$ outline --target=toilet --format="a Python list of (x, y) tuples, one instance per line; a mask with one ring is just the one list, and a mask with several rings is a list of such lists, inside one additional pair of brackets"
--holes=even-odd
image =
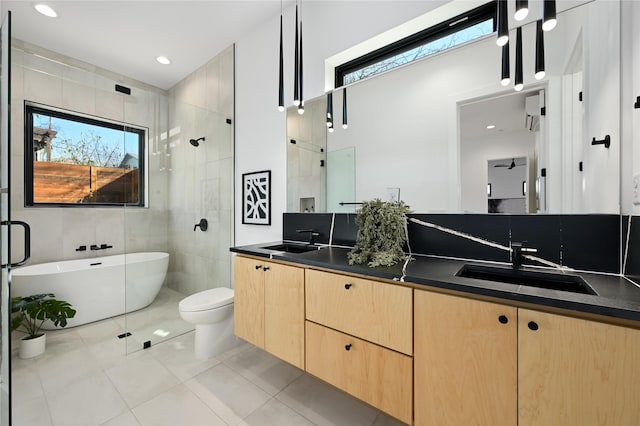
[(183, 320), (195, 325), (195, 356), (199, 359), (207, 359), (226, 351), (238, 344), (238, 339), (234, 336), (233, 323), (233, 313), (234, 293), (232, 289), (220, 287), (203, 291), (184, 298), (179, 304), (179, 311)]

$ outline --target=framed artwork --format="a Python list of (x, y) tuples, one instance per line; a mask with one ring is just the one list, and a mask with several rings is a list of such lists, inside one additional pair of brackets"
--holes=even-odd
[(242, 223), (246, 224), (267, 225), (271, 225), (271, 190), (270, 183), (271, 171), (263, 171), (248, 173), (242, 175), (242, 194), (243, 210)]

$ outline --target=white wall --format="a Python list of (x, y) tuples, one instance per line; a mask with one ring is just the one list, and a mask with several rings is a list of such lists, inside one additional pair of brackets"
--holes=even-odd
[[(282, 239), (282, 214), (286, 209), (286, 115), (277, 111), (279, 28), (279, 16), (239, 40), (236, 45), (236, 206), (236, 245)], [(338, 2), (304, 2), (302, 10), (305, 66), (304, 71), (305, 98), (309, 99), (324, 94), (324, 59), (411, 19), (444, 3), (440, 1), (390, 1), (386, 2), (370, 1), (342, 1)], [(241, 174), (261, 170), (272, 170), (272, 226), (243, 225), (241, 219)], [(293, 67), (294, 8), (285, 10), (284, 22), (285, 82), (285, 97), (287, 104), (292, 101)]]

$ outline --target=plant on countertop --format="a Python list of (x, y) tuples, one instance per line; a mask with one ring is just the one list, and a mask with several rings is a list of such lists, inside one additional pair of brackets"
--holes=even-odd
[(51, 320), (55, 326), (64, 327), (67, 325), (67, 319), (75, 316), (76, 310), (72, 308), (69, 302), (58, 300), (54, 298), (55, 294), (39, 294), (22, 297), (13, 297), (11, 300), (11, 310), (12, 314), (11, 325), (11, 331), (21, 331), (28, 335), (23, 339), (32, 339), (42, 335), (41, 327), (45, 321)]
[(358, 228), (357, 238), (355, 246), (348, 254), (349, 265), (367, 263), (369, 267), (386, 266), (391, 266), (402, 260), (406, 260), (407, 256), (403, 251), (403, 247), (406, 240), (406, 233), (407, 219), (406, 214), (410, 212), (410, 208), (401, 201), (396, 203), (386, 202), (377, 199), (365, 202), (357, 212), (356, 221)]

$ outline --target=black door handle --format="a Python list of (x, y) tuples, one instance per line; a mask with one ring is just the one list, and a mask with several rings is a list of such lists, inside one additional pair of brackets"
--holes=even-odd
[[(22, 260), (18, 262), (9, 264), (11, 267), (20, 266), (24, 264), (29, 260), (30, 256), (30, 226), (26, 222), (20, 221), (1, 221), (0, 225), (10, 226), (13, 225), (18, 225), (24, 227), (24, 256)], [(0, 266), (5, 269), (8, 265), (4, 264)]]

